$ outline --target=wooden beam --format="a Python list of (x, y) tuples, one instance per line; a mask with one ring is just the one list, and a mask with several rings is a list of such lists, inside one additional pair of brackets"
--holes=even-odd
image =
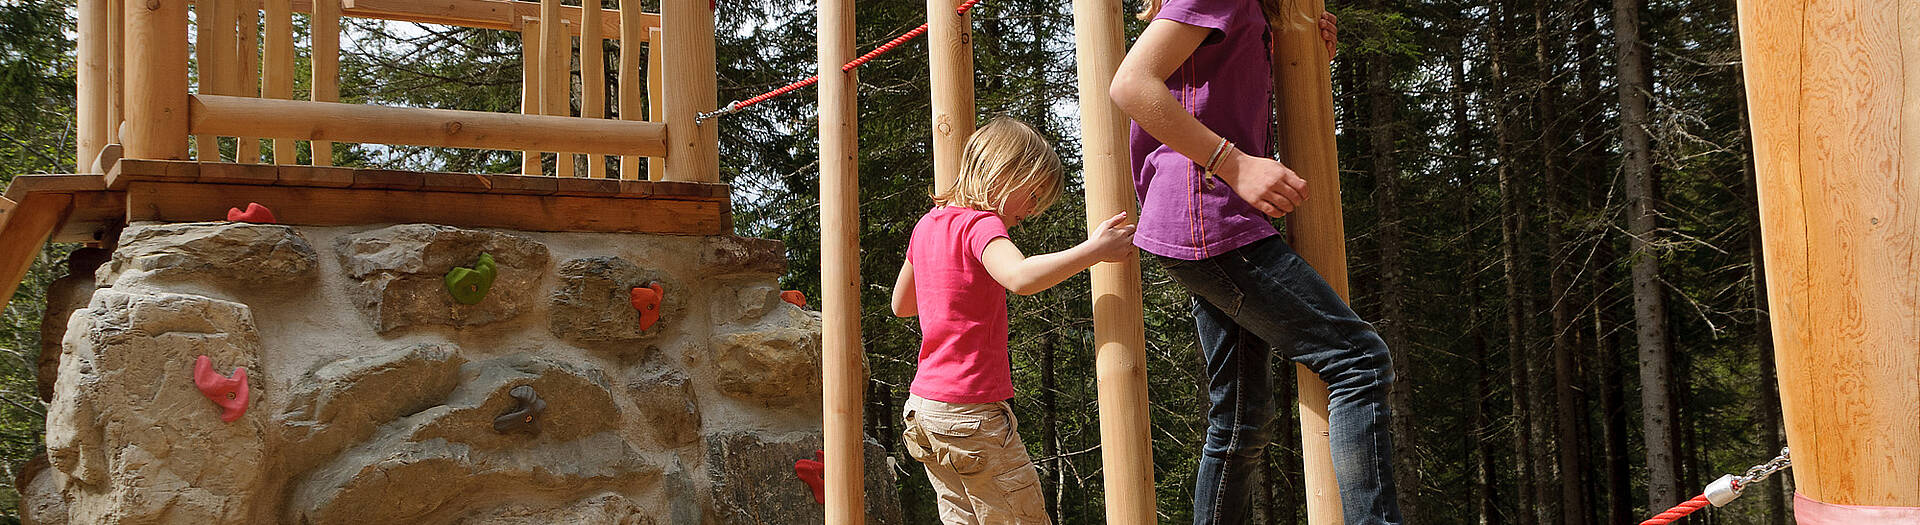
[(6, 215), (4, 225), (0, 227), (0, 301), (10, 302), (21, 281), (26, 275), (48, 238), (65, 218), (72, 205), (73, 199), (72, 195), (47, 193), (32, 195), (12, 208)]
[(126, 17), (124, 0), (108, 0), (107, 33), (106, 37), (108, 62), (107, 77), (107, 143), (118, 144), (123, 140), (119, 133), (124, 120), (126, 55), (125, 51), (126, 33), (125, 29)]
[[(623, 22), (617, 70), (619, 85), (617, 92), (619, 119), (634, 121), (645, 120), (642, 96), (643, 83), (652, 77), (643, 75), (641, 64), (642, 42), (644, 38), (641, 26), (631, 23), (640, 12), (640, 0), (620, 0), (618, 14)], [(628, 155), (620, 157), (619, 178), (625, 180), (638, 180), (640, 157)], [(650, 69), (644, 75), (652, 74)]]
[[(1091, 283), (1098, 401), (1107, 523), (1145, 525), (1157, 522), (1146, 371), (1143, 306), (1138, 255), (1120, 263), (1100, 263), (1091, 268)], [(1123, 210), (1137, 221), (1136, 198), (1131, 178), (1127, 117), (1113, 103), (1107, 93), (1125, 52), (1120, 2), (1074, 0), (1073, 15), (1084, 156), (1087, 219), (1089, 230)]]
[[(1329, 60), (1317, 23), (1325, 5), (1322, 0), (1304, 0), (1287, 4), (1288, 9), (1269, 20), (1274, 46), (1272, 63), (1275, 93), (1288, 93), (1276, 104), (1280, 158), (1306, 181), (1313, 195), (1285, 217), (1291, 245), (1343, 299), (1348, 297), (1348, 279)], [(1340, 497), (1334, 475), (1329, 437), (1327, 384), (1303, 365), (1296, 365), (1297, 386), (1308, 521), (1311, 525), (1342, 524)]]
[[(566, 118), (572, 114), (571, 90), (572, 40), (568, 35), (565, 23), (559, 20), (560, 0), (541, 0), (542, 9), (541, 46), (541, 114)], [(578, 150), (571, 148), (550, 150), (555, 152), (555, 175), (561, 177), (574, 177), (576, 164), (574, 154)]]
[(1738, 17), (1756, 170), (1770, 321), (1773, 332), (1785, 430), (1792, 453), (1794, 488), (1800, 496), (1831, 505), (1893, 507), (1879, 510), (1836, 507), (1828, 519), (1835, 523), (1896, 523), (1920, 506), (1920, 379), (1920, 261), (1914, 255), (1920, 244), (1920, 67), (1920, 4), (1909, 0), (1739, 0)]
[[(265, 69), (264, 98), (284, 100), (293, 100), (293, 90), (295, 61), (294, 38), (292, 20), (293, 4), (288, 0), (265, 0), (265, 25), (266, 43), (264, 57)], [(297, 164), (297, 154), (296, 141), (288, 139), (273, 139), (273, 150), (274, 164)]]
[[(571, 178), (564, 184), (554, 184), (551, 177), (493, 174), (438, 173), (358, 168), (159, 161), (129, 159), (118, 163), (106, 176), (38, 175), (21, 177), (35, 182), (18, 186), (36, 191), (88, 191), (100, 189), (123, 191), (135, 182), (210, 183), (282, 186), (291, 187), (417, 189), (438, 192), (495, 193), (723, 201), (729, 197), (730, 189), (725, 184), (649, 181), (624, 181)], [(78, 179), (58, 184), (39, 180), (48, 177), (91, 177), (91, 181)]]
[[(607, 78), (605, 72), (603, 27), (601, 23), (603, 19), (600, 0), (584, 0), (581, 26), (580, 57), (582, 93), (581, 114), (583, 118), (600, 119), (605, 117)], [(605, 156), (590, 153), (586, 156), (585, 177), (602, 178), (605, 170)]]
[(128, 5), (127, 22), (125, 114), (127, 131), (122, 138), (128, 157), (151, 159), (186, 159), (188, 155), (187, 128), (188, 65), (185, 0), (149, 0), (144, 2), (133, 2)]
[(932, 115), (931, 119), (935, 192), (943, 191), (954, 183), (960, 167), (960, 159), (966, 143), (975, 129), (974, 64), (971, 31), (971, 14), (961, 15), (956, 12), (956, 2), (949, 0), (926, 0), (928, 23), (927, 35)]
[(710, 0), (661, 0), (664, 43), (655, 49), (663, 53), (663, 76), (666, 83), (665, 122), (669, 130), (669, 142), (664, 179), (703, 182), (719, 182), (718, 137), (718, 120), (702, 122), (697, 119), (697, 114), (715, 110), (717, 102), (716, 56), (713, 12)]
[(190, 103), (191, 129), (196, 133), (229, 134), (244, 132), (267, 137), (406, 145), (507, 150), (563, 150), (650, 156), (665, 154), (665, 127), (658, 123), (454, 110), (393, 107), (353, 104), (209, 96), (193, 96)]
[[(343, 13), (348, 16), (503, 30), (520, 30), (524, 19), (541, 17), (540, 3), (527, 1), (479, 0), (344, 0)], [(628, 23), (619, 18), (604, 17), (600, 22), (601, 34), (613, 39), (633, 38), (644, 39), (648, 28), (659, 27), (660, 16), (655, 13), (636, 12), (639, 31), (635, 36), (627, 36), (622, 30), (623, 24)], [(567, 25), (571, 35), (581, 35), (583, 10), (577, 6), (561, 6), (559, 18), (571, 23)], [(299, 0), (296, 4), (312, 1)]]
[(293, 187), (250, 185), (153, 182), (134, 181), (127, 189), (128, 221), (194, 222), (224, 219), (228, 207), (255, 201), (274, 209), (281, 224), (321, 226), (334, 226), (388, 223), (426, 223), (532, 231), (631, 232), (685, 235), (717, 235), (732, 231), (727, 200), (646, 199), (645, 204), (632, 204), (633, 199), (370, 189)]
[(110, 84), (110, 69), (108, 20), (112, 14), (107, 0), (81, 0), (77, 6), (78, 33), (76, 55), (76, 165), (75, 170), (84, 172), (91, 168), (89, 164), (109, 142), (110, 128), (109, 108)]
[[(261, 97), (260, 19), (259, 0), (242, 0), (242, 8), (237, 12), (239, 36), (237, 46), (238, 74), (233, 80), (236, 91), (230, 94), (245, 97)], [(236, 162), (255, 163), (260, 161), (260, 141), (257, 137), (241, 136), (237, 138)]]
[[(340, 0), (314, 0), (311, 27), (311, 100), (317, 102), (338, 102)], [(313, 166), (332, 166), (333, 142), (314, 139), (311, 143), (311, 159)]]
[(824, 0), (819, 3), (817, 41), (819, 76), (821, 245), (823, 425), (823, 443), (825, 463), (825, 522), (837, 525), (864, 524), (863, 405), (866, 381), (860, 328), (861, 304), (861, 277), (859, 271), (858, 110), (856, 73), (840, 71), (838, 66), (854, 57), (854, 0)]
[[(520, 33), (522, 45), (522, 85), (521, 112), (525, 115), (542, 115), (541, 57), (542, 58), (540, 35), (541, 25), (537, 19), (528, 19), (521, 26)], [(521, 174), (535, 176), (544, 175), (543, 153), (536, 150), (523, 150)]]
[[(661, 46), (662, 36), (660, 28), (649, 29), (649, 39), (646, 72), (646, 121), (664, 122), (666, 91), (664, 83)], [(662, 157), (651, 157), (646, 160), (648, 168), (648, 178), (652, 180), (663, 180), (667, 165)]]

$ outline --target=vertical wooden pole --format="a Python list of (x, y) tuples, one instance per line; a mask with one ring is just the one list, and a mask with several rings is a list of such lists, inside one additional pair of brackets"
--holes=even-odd
[(109, 115), (109, 54), (108, 21), (110, 10), (106, 0), (82, 0), (77, 4), (78, 16), (76, 90), (77, 152), (75, 173), (88, 173), (100, 151), (108, 142), (110, 122)]
[(666, 83), (664, 100), (668, 139), (665, 179), (701, 182), (719, 182), (718, 144), (718, 120), (698, 121), (697, 114), (716, 109), (717, 89), (714, 29), (714, 14), (709, 0), (661, 0), (663, 41), (658, 39), (653, 49), (663, 52), (663, 76)]
[(826, 523), (830, 525), (859, 525), (864, 523), (864, 490), (862, 412), (865, 378), (860, 333), (859, 214), (856, 73), (840, 71), (838, 66), (854, 57), (854, 0), (822, 0), (819, 5), (817, 41), (819, 78), (822, 257), (823, 369), (823, 430), (826, 488)]
[[(1308, 182), (1312, 197), (1286, 217), (1289, 240), (1296, 252), (1322, 276), (1343, 299), (1348, 297), (1347, 271), (1329, 61), (1317, 24), (1325, 4), (1320, 0), (1297, 0), (1286, 3), (1286, 11), (1270, 21), (1274, 44), (1273, 71), (1275, 93), (1284, 94), (1276, 99), (1280, 159)], [(1328, 392), (1326, 383), (1302, 365), (1296, 367), (1308, 523), (1315, 525), (1341, 524), (1342, 512), (1329, 443)]]
[[(219, 38), (217, 34), (219, 4), (224, 0), (197, 0), (193, 5), (195, 38), (194, 43), (195, 69), (197, 84), (197, 91), (202, 94), (220, 94), (219, 76), (217, 72), (219, 60), (215, 56)], [(205, 162), (214, 162), (219, 160), (217, 137), (206, 135), (194, 135), (194, 151), (195, 159)]]
[[(542, 114), (557, 116), (571, 116), (571, 80), (570, 76), (572, 52), (571, 37), (562, 13), (560, 0), (541, 0), (541, 62), (540, 77)], [(575, 175), (574, 154), (567, 152), (556, 152), (556, 176), (571, 177)]]
[(123, 136), (125, 157), (139, 159), (187, 160), (188, 156), (187, 128), (188, 74), (188, 55), (186, 0), (142, 0), (126, 4), (126, 85), (125, 114), (128, 132)]
[[(657, 27), (648, 30), (648, 53), (646, 78), (647, 120), (664, 122), (666, 91), (664, 86), (661, 42), (663, 37), (662, 30)], [(662, 180), (666, 171), (666, 158), (656, 156), (647, 158), (649, 178), (653, 180)]]
[[(237, 43), (237, 54), (239, 70), (235, 79), (237, 91), (233, 94), (244, 97), (256, 97), (260, 96), (260, 0), (239, 0), (238, 12), (239, 36)], [(236, 163), (258, 163), (260, 159), (260, 142), (258, 138), (246, 137), (239, 137), (236, 155)]]
[[(265, 68), (265, 98), (291, 100), (293, 96), (293, 87), (295, 55), (291, 0), (265, 0), (265, 23), (266, 43), (264, 56)], [(291, 139), (273, 139), (273, 157), (276, 164), (297, 164), (296, 141)]]
[[(618, 98), (620, 119), (625, 120), (645, 120), (643, 94), (644, 84), (647, 79), (641, 70), (642, 43), (647, 37), (640, 24), (641, 4), (638, 0), (620, 0), (618, 6), (621, 23)], [(639, 180), (639, 156), (624, 155), (620, 157), (619, 178), (626, 180)]]
[[(312, 70), (311, 99), (315, 101), (338, 102), (339, 44), (341, 7), (340, 0), (313, 0), (311, 56)], [(316, 166), (331, 166), (333, 162), (333, 143), (329, 141), (311, 141), (312, 164)]]
[[(1920, 234), (1920, 66), (1920, 3), (1909, 0), (1739, 0), (1738, 6), (1747, 99), (1769, 103), (1750, 104), (1769, 302), (1784, 420), (1793, 461), (1794, 488), (1805, 498), (1831, 504), (1920, 508), (1920, 367)], [(1859, 516), (1860, 523), (1893, 523)]]
[(965, 144), (975, 129), (974, 64), (971, 40), (971, 14), (963, 15), (956, 13), (956, 0), (927, 0), (930, 77), (935, 186), (940, 192), (955, 182)]
[[(1144, 332), (1139, 262), (1137, 255), (1124, 262), (1096, 264), (1091, 271), (1098, 404), (1107, 517), (1106, 523), (1143, 525), (1157, 522), (1144, 347)], [(1129, 119), (1113, 104), (1107, 93), (1125, 52), (1120, 1), (1074, 0), (1073, 14), (1083, 148), (1088, 229), (1123, 211), (1137, 219), (1135, 190), (1132, 184), (1127, 132)]]
[(125, 65), (125, 25), (126, 19), (125, 0), (108, 0), (107, 27), (107, 52), (108, 58), (107, 81), (107, 144), (121, 144), (120, 127), (124, 121)]
[[(521, 27), (523, 70), (522, 114), (542, 114), (543, 101), (541, 80), (542, 74), (541, 25), (538, 19), (530, 18), (523, 18)], [(522, 174), (532, 176), (543, 175), (542, 151), (523, 151)]]
[[(605, 118), (606, 92), (606, 83), (602, 13), (601, 0), (582, 0), (582, 16), (580, 52), (582, 87), (582, 118)], [(588, 154), (586, 158), (586, 177), (599, 178), (604, 176), (606, 156), (597, 154)]]

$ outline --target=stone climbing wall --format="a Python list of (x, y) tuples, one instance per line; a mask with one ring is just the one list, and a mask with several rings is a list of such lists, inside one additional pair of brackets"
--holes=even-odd
[[(496, 231), (428, 225), (323, 228), (231, 223), (131, 225), (92, 280), (67, 278), (47, 322), (65, 329), (43, 360), (43, 391), (51, 393), (45, 460), (22, 470), (23, 510), (30, 523), (143, 524), (501, 523), (740, 524), (821, 522), (821, 510), (793, 467), (820, 446), (819, 315), (781, 300), (775, 280), (786, 268), (778, 242), (744, 238)], [(446, 291), (443, 278), (452, 268), (473, 265), (481, 253), (491, 254), (498, 268), (489, 292), (477, 305), (460, 304)], [(887, 459), (868, 443), (869, 522), (901, 522)], [(660, 283), (659, 320), (644, 329), (630, 290)], [(246, 368), (244, 399), (237, 395), (237, 366)], [(211, 373), (194, 371), (198, 356), (210, 357)]]

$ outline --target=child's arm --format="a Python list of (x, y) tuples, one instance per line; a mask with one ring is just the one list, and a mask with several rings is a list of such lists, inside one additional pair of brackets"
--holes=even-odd
[(914, 286), (913, 269), (910, 261), (905, 261), (897, 278), (892, 297), (892, 308), (895, 315), (899, 317), (913, 317), (917, 315), (917, 298)]
[(1124, 260), (1133, 253), (1132, 237), (1136, 226), (1126, 222), (1126, 213), (1122, 212), (1100, 224), (1086, 241), (1064, 251), (1030, 257), (1026, 257), (1012, 241), (1004, 237), (991, 240), (982, 254), (981, 262), (991, 276), (1011, 292), (1021, 295), (1032, 295), (1055, 285), (1098, 262)]
[[(1162, 19), (1151, 22), (1124, 58), (1110, 88), (1110, 95), (1116, 104), (1147, 132), (1177, 152), (1204, 165), (1223, 139), (1200, 122), (1175, 99), (1165, 85), (1165, 80), (1189, 58), (1207, 36), (1210, 29)], [(1306, 181), (1277, 161), (1245, 155), (1236, 148), (1230, 148), (1216, 164), (1215, 171), (1242, 199), (1269, 216), (1278, 217), (1290, 212), (1307, 197)]]

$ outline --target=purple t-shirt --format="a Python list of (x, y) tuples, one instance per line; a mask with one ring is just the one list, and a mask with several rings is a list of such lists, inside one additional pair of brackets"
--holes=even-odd
[[(1245, 154), (1260, 157), (1268, 156), (1271, 79), (1268, 26), (1257, 0), (1167, 0), (1156, 17), (1211, 30), (1209, 35), (1195, 52), (1165, 81), (1175, 99), (1207, 127), (1234, 143)], [(1187, 261), (1209, 258), (1279, 233), (1268, 218), (1236, 195), (1228, 185), (1205, 172), (1202, 166), (1168, 147), (1134, 124), (1131, 128), (1130, 147), (1136, 190), (1142, 205), (1135, 240), (1138, 247), (1151, 253)]]

